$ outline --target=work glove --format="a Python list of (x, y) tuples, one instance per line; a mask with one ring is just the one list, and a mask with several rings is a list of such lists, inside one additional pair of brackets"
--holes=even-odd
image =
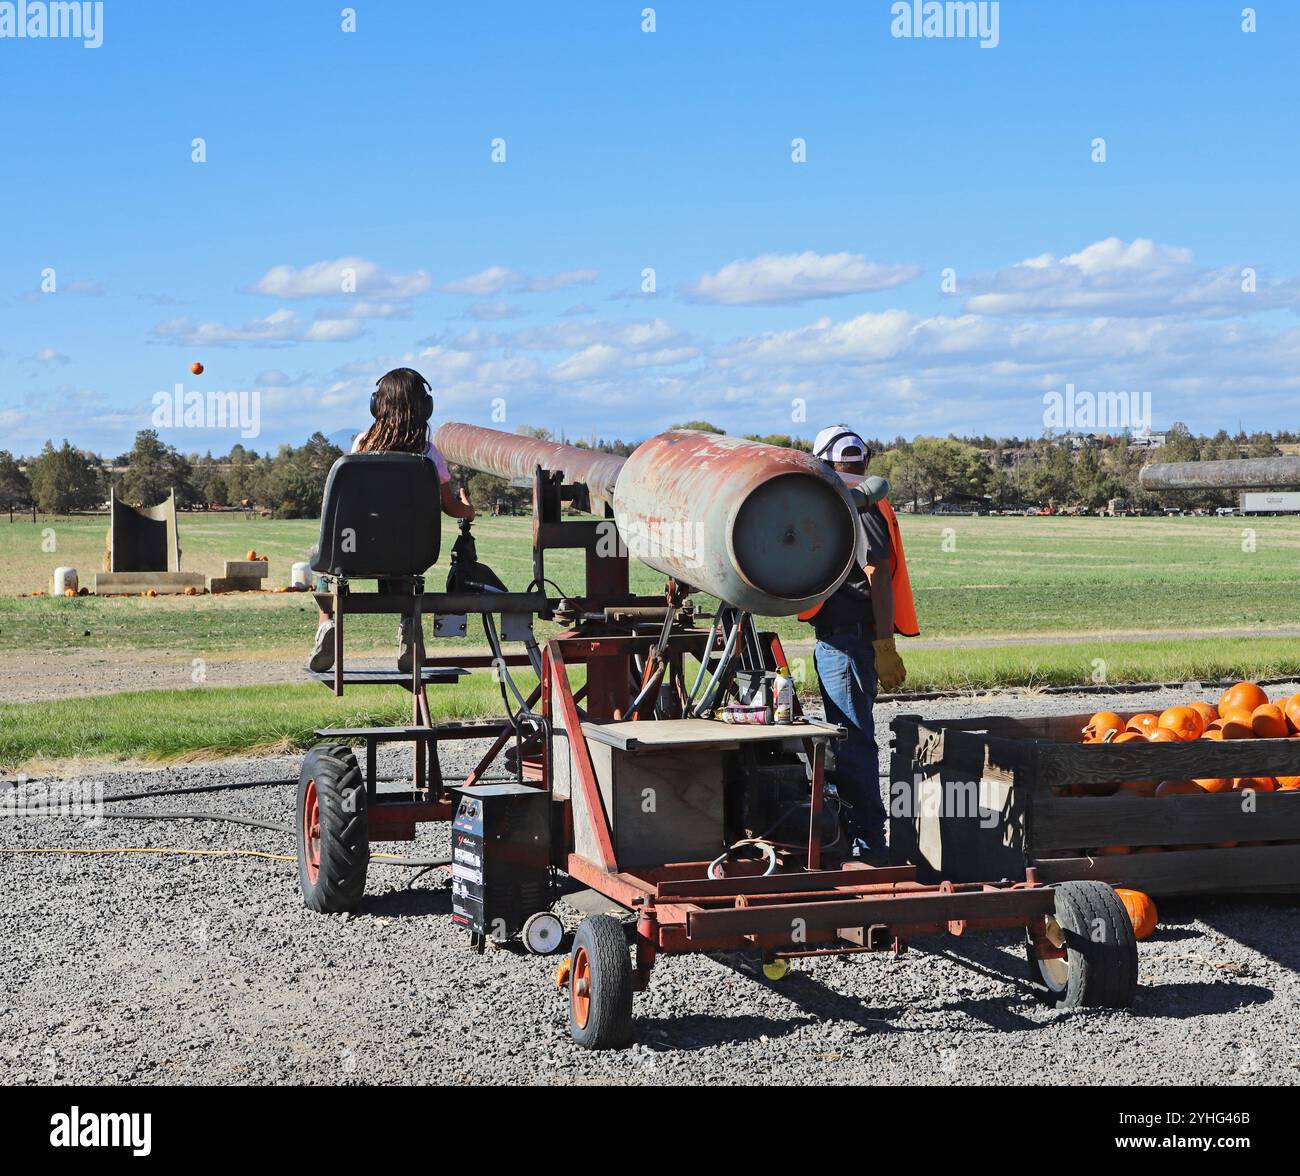
[(906, 680), (906, 667), (897, 651), (893, 636), (872, 642), (875, 656), (875, 665), (879, 689), (885, 693), (892, 693)]

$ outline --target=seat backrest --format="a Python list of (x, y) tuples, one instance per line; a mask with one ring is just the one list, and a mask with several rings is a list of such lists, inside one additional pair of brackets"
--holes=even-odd
[(425, 457), (406, 453), (385, 452), (344, 455), (335, 462), (328, 476), (323, 497), (320, 538), (310, 566), (316, 572), (347, 578), (420, 576), (437, 561), (440, 545), (440, 483), (435, 465)]

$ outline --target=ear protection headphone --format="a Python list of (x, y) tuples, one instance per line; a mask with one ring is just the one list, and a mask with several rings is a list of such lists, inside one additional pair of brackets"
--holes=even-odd
[[(431, 417), (433, 409), (433, 401), (430, 384), (424, 378), (420, 377), (423, 388), (419, 411), (422, 421), (427, 423)], [(372, 418), (378, 418), (378, 394), (377, 389), (370, 396), (369, 408)]]

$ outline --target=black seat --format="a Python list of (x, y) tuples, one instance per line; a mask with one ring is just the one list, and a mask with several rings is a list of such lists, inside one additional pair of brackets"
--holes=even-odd
[(345, 579), (420, 576), (437, 561), (440, 548), (440, 483), (435, 465), (425, 457), (406, 453), (385, 452), (344, 455), (335, 462), (328, 476), (323, 497), (320, 538), (309, 565), (315, 572)]

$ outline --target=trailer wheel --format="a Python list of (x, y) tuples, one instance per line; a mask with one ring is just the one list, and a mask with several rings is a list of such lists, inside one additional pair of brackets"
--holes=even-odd
[(632, 971), (629, 951), (622, 924), (608, 915), (587, 917), (576, 930), (569, 976), (569, 1033), (577, 1044), (589, 1049), (621, 1048), (630, 1042), (632, 1027)]
[(560, 947), (563, 937), (563, 924), (551, 911), (539, 911), (528, 917), (521, 928), (521, 938), (526, 950), (531, 954), (544, 956), (554, 954)]
[(1042, 957), (1031, 939), (1026, 942), (1031, 979), (1037, 995), (1046, 1003), (1057, 1008), (1092, 1007), (1126, 1008), (1132, 1005), (1136, 995), (1138, 968), (1136, 940), (1128, 914), (1114, 889), (1103, 882), (1074, 880), (1055, 885), (1055, 914), (1046, 917), (1046, 938), (1051, 945), (1067, 949), (1064, 957)]
[(369, 855), (366, 786), (357, 761), (349, 747), (323, 746), (309, 750), (301, 768), (296, 809), (296, 833), (299, 880), (306, 907), (322, 913), (339, 913), (355, 910), (364, 894)]

